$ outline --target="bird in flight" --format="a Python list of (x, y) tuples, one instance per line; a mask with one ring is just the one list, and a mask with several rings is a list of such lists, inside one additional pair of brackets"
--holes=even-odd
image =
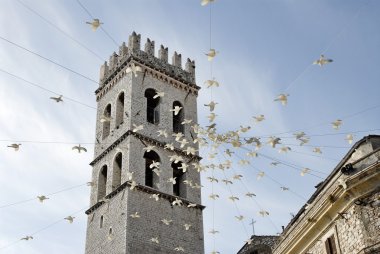
[(63, 219), (67, 220), (70, 224), (73, 223), (73, 220), (76, 218), (72, 216), (68, 216)]
[(269, 144), (273, 147), (271, 148), (276, 148), (274, 147), (278, 144), (281, 144), (280, 141), (282, 139), (272, 136), (271, 136), (268, 141), (267, 144)]
[(261, 210), (258, 212), (260, 216), (261, 215), (263, 217), (270, 215), (268, 214), (270, 213), (264, 210)]
[(159, 242), (158, 237), (154, 237), (150, 239), (152, 240), (151, 241), (157, 244), (159, 244)]
[(166, 94), (163, 92), (156, 92), (156, 93), (153, 97), (153, 99), (155, 99), (159, 97), (162, 97)]
[(183, 125), (192, 123), (192, 119), (185, 119), (180, 123)]
[(286, 152), (291, 151), (291, 148), (287, 146), (284, 146), (279, 149), (279, 153), (288, 153)]
[(176, 247), (173, 249), (178, 252), (185, 252), (184, 248), (180, 246)]
[(130, 215), (130, 217), (136, 219), (136, 218), (140, 218), (141, 216), (140, 217), (139, 212), (135, 212), (135, 213)]
[(172, 203), (173, 206), (178, 205), (178, 206), (182, 206), (183, 203), (181, 199), (180, 201), (178, 198), (175, 198), (175, 199)]
[(231, 196), (227, 198), (229, 199), (233, 202), (236, 202), (234, 201), (239, 200), (239, 198), (234, 196)]
[(204, 54), (208, 57), (208, 61), (212, 61), (216, 55), (216, 54), (220, 53), (214, 49), (210, 49), (208, 53)]
[(311, 171), (310, 170), (309, 168), (303, 168), (301, 171), (300, 175), (303, 176)]
[(104, 115), (100, 118), (100, 122), (102, 123), (107, 122), (111, 122), (112, 118), (111, 116)]
[(157, 162), (153, 160), (151, 164), (150, 163), (149, 168), (159, 168), (160, 164), (160, 162)]
[(158, 137), (163, 136), (166, 138), (168, 137), (168, 134), (166, 130), (161, 130), (157, 131), (158, 133), (157, 137), (158, 135)]
[(24, 240), (29, 241), (27, 240), (31, 240), (34, 238), (31, 236), (26, 236), (22, 238), (19, 240)]
[(209, 104), (205, 104), (203, 105), (209, 107), (209, 108), (211, 112), (214, 111), (215, 107), (218, 103), (213, 101), (212, 100)]
[(322, 150), (318, 147), (315, 147), (313, 150), (314, 153), (322, 154)]
[(87, 152), (87, 150), (84, 146), (83, 148), (80, 144), (78, 146), (74, 146), (73, 145), (72, 150), (77, 150), (79, 154), (80, 152), (81, 154), (81, 151)]
[(280, 188), (284, 191), (286, 191), (290, 189), (287, 187), (281, 186)]
[(342, 120), (339, 119), (335, 120), (335, 121), (331, 123), (333, 128), (336, 130), (338, 130), (339, 129), (341, 124), (342, 124)]
[(249, 192), (245, 194), (245, 195), (249, 197), (253, 197), (257, 195), (256, 194)]
[(43, 203), (43, 201), (49, 199), (49, 198), (43, 195), (39, 196), (37, 196), (37, 197), (39, 201), (39, 202)]
[(142, 149), (147, 152), (148, 152), (152, 151), (155, 147), (156, 146), (150, 145), (147, 146)]
[(255, 116), (252, 117), (254, 118), (256, 123), (260, 122), (266, 119), (265, 118), (265, 117), (262, 113), (261, 115)]
[(153, 194), (149, 197), (155, 199), (155, 201), (158, 201), (160, 199), (159, 196), (161, 194)]
[(194, 203), (190, 203), (186, 206), (189, 208), (195, 208), (197, 205)]
[(190, 229), (191, 225), (192, 224), (187, 224), (187, 223), (182, 226), (184, 226), (186, 231)]
[(211, 234), (216, 234), (220, 232), (214, 229), (213, 229), (208, 232)]
[(351, 134), (347, 134), (346, 138), (344, 139), (350, 144), (352, 144), (353, 140), (353, 135)]
[(102, 22), (101, 23), (99, 19), (93, 19), (93, 21), (91, 22), (86, 22), (86, 24), (90, 24), (93, 31), (96, 31), (100, 25), (104, 24)]
[(288, 98), (286, 98), (290, 95), (288, 94), (281, 94), (273, 101), (280, 101), (284, 106), (287, 105)]
[(136, 65), (132, 62), (130, 66), (128, 68), (127, 66), (126, 73), (130, 73), (132, 72), (136, 78), (138, 73), (138, 72), (142, 72), (142, 68), (140, 66)]
[(163, 224), (167, 225), (171, 225), (169, 224), (173, 221), (171, 220), (169, 220), (165, 218), (160, 221), (164, 223)]
[(212, 80), (206, 80), (205, 83), (207, 86), (207, 88), (214, 87), (212, 86), (219, 87), (219, 83), (214, 79)]
[(176, 178), (178, 177), (170, 177), (168, 180), (168, 182), (172, 183), (174, 186), (176, 183)]
[(262, 171), (258, 173), (257, 176), (257, 180), (260, 180), (263, 176), (264, 178), (265, 173)]
[(6, 146), (14, 149), (14, 151), (18, 151), (21, 145), (22, 144), (13, 144)]
[(240, 221), (241, 221), (245, 218), (244, 217), (243, 215), (238, 215), (240, 216), (235, 216), (236, 219)]
[(202, 6), (205, 6), (215, 1), (216, 0), (202, 0), (201, 3)]
[(61, 94), (60, 96), (56, 97), (50, 97), (50, 99), (55, 100), (57, 103), (62, 102), (63, 102), (62, 96), (63, 97)]
[(143, 125), (139, 125), (133, 124), (133, 128), (132, 132), (136, 132), (142, 130), (143, 130)]
[(313, 62), (314, 65), (318, 65), (322, 67), (323, 65), (333, 62), (333, 60), (331, 59), (324, 58), (326, 57), (322, 54), (319, 59)]
[(178, 114), (182, 108), (183, 107), (177, 106), (175, 106), (174, 109), (170, 109), (170, 111), (174, 113), (175, 116), (178, 115)]

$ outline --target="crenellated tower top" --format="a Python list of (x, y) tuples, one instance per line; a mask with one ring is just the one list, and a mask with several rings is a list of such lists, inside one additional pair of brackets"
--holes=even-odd
[(171, 63), (168, 62), (168, 48), (160, 45), (157, 56), (155, 56), (155, 42), (148, 38), (146, 42), (143, 50), (141, 50), (141, 35), (134, 32), (129, 36), (128, 47), (124, 41), (119, 48), (119, 53), (114, 52), (110, 57), (108, 62), (106, 62), (101, 66), (100, 73), (100, 89), (113, 79), (113, 77), (132, 60), (134, 60), (150, 68), (161, 72), (194, 88), (198, 88), (195, 84), (195, 64), (194, 60), (187, 59), (183, 70), (182, 65), (182, 56), (175, 51), (172, 57)]

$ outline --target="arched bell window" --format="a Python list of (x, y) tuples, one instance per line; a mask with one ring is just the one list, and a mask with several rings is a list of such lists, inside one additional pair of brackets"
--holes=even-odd
[(183, 107), (181, 103), (177, 101), (175, 101), (172, 108), (175, 109), (176, 106), (181, 107), (183, 108), (177, 113), (179, 114), (175, 114), (175, 112), (173, 112), (173, 132), (176, 133), (184, 133), (184, 125), (180, 124), (183, 122), (184, 118), (184, 111)]
[(176, 182), (177, 183), (173, 184), (173, 195), (174, 195), (186, 198), (186, 196), (185, 185), (183, 181), (185, 180), (185, 173), (183, 173), (183, 170), (179, 168), (182, 164), (182, 162), (175, 163), (173, 162), (171, 166), (173, 171), (173, 179), (175, 176), (176, 180)]
[(122, 161), (122, 153), (118, 153), (115, 158), (113, 164), (113, 171), (112, 186), (112, 190), (114, 190), (118, 187), (120, 186), (121, 182)]
[(116, 120), (115, 125), (116, 123), (116, 128), (123, 123), (124, 119), (124, 92), (123, 92), (119, 94), (116, 104)]
[(103, 123), (103, 133), (102, 138), (104, 139), (109, 136), (110, 132), (110, 126), (111, 108), (111, 104), (108, 104), (105, 109), (102, 117), (101, 120)]
[(156, 91), (153, 89), (147, 89), (145, 92), (145, 96), (147, 100), (146, 116), (147, 122), (154, 124), (158, 124), (159, 122), (159, 111), (160, 97), (152, 98), (156, 95)]
[(150, 167), (153, 162), (160, 162), (160, 158), (158, 154), (157, 153), (153, 151), (148, 151), (150, 152), (145, 152), (144, 156), (145, 160), (145, 185), (151, 187), (156, 188), (158, 183), (159, 183), (159, 179), (157, 174), (153, 172), (153, 168)]
[(106, 193), (107, 174), (107, 167), (105, 164), (101, 169), (99, 173), (98, 180), (98, 190), (97, 197), (98, 201), (99, 201), (105, 197)]

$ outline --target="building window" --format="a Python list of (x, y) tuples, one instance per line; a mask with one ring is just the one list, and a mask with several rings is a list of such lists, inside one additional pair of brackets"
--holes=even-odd
[(109, 136), (110, 132), (110, 124), (111, 110), (111, 106), (112, 105), (108, 104), (105, 109), (104, 113), (103, 114), (103, 136), (102, 134), (103, 139), (104, 139)]
[(121, 182), (122, 161), (122, 153), (118, 153), (116, 157), (115, 158), (113, 165), (113, 173), (112, 186), (112, 190), (114, 190), (118, 187), (120, 186)]
[(325, 244), (327, 254), (336, 254), (338, 253), (337, 250), (335, 241), (334, 236), (335, 235), (331, 235), (330, 237), (326, 239)]
[(149, 151), (151, 152), (145, 152), (144, 156), (145, 160), (145, 185), (151, 187), (157, 187), (158, 181), (159, 183), (159, 179), (158, 177), (153, 171), (154, 168), (151, 168), (150, 165), (154, 162), (160, 162), (160, 159), (157, 153), (153, 151)]
[(103, 226), (104, 220), (103, 214), (100, 218), (100, 228), (104, 227)]
[(185, 179), (185, 173), (183, 173), (182, 169), (179, 169), (180, 165), (181, 167), (182, 162), (175, 163), (173, 162), (171, 166), (172, 166), (173, 172), (173, 179), (175, 176), (176, 182), (177, 183), (173, 184), (173, 195), (174, 195), (186, 198), (185, 190), (185, 186), (183, 182)]
[[(176, 116), (174, 111), (173, 114), (173, 132), (176, 133), (184, 133), (184, 125), (180, 124), (183, 122), (184, 118), (184, 109), (182, 108)], [(176, 106), (181, 107), (182, 107), (182, 104), (180, 102), (176, 101), (175, 101), (172, 108), (174, 109)]]
[(159, 122), (159, 109), (160, 97), (152, 98), (156, 95), (156, 91), (153, 89), (147, 89), (145, 92), (145, 96), (147, 99), (147, 111), (146, 116), (147, 122), (155, 124), (158, 124)]
[(99, 201), (105, 197), (106, 193), (107, 174), (107, 166), (105, 165), (101, 168), (100, 173), (98, 179), (98, 201)]
[(116, 127), (117, 127), (123, 123), (124, 113), (124, 92), (122, 92), (118, 97), (116, 104)]

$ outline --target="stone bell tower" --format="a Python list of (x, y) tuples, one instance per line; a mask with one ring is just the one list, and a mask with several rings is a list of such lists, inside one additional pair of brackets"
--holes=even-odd
[[(198, 146), (194, 141), (196, 134), (194, 126), (197, 122), (197, 96), (199, 88), (195, 83), (195, 62), (188, 59), (184, 69), (182, 68), (181, 55), (174, 52), (171, 63), (168, 62), (168, 49), (161, 45), (156, 58), (154, 41), (147, 40), (144, 50), (140, 49), (141, 36), (134, 32), (129, 37), (128, 47), (124, 42), (120, 47), (118, 53), (113, 53), (108, 61), (100, 68), (100, 87), (95, 91), (97, 104), (96, 141), (94, 159), (90, 164), (93, 168), (90, 207), (86, 212), (88, 218), (85, 254), (99, 254), (176, 253), (181, 252), (203, 254), (204, 250), (202, 212), (200, 182)], [(179, 112), (173, 111), (181, 107)]]

